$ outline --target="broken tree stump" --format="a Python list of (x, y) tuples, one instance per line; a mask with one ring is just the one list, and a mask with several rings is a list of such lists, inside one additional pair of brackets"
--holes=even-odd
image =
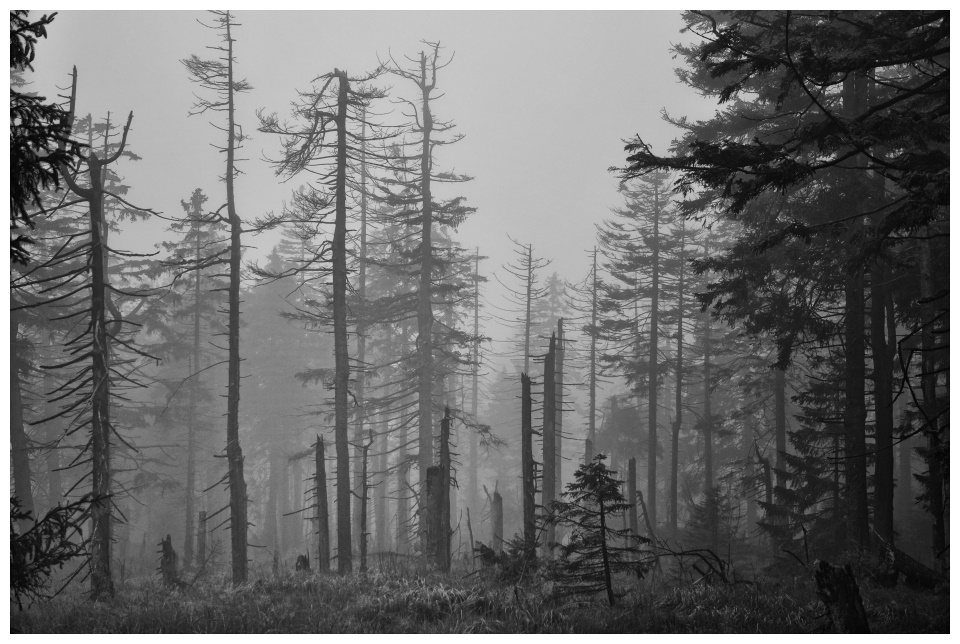
[(823, 560), (815, 562), (814, 571), (817, 594), (826, 607), (828, 616), (838, 633), (847, 634), (857, 633), (868, 634), (870, 630), (857, 583), (849, 564), (839, 567), (834, 566)]
[(181, 583), (178, 577), (177, 568), (177, 555), (172, 545), (172, 536), (168, 534), (165, 539), (161, 539), (160, 546), (160, 563), (159, 570), (163, 582), (165, 586), (179, 586)]

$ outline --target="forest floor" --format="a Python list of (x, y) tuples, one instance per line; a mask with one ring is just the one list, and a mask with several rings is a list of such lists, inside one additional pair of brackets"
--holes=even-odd
[[(234, 589), (224, 577), (204, 579), (183, 590), (166, 590), (156, 577), (134, 578), (118, 583), (115, 598), (92, 605), (83, 587), (69, 588), (55, 599), (19, 609), (11, 600), (11, 632), (34, 633), (602, 633), (805, 633), (832, 632), (822, 604), (817, 598), (811, 576), (760, 578), (735, 584), (673, 583), (663, 580), (620, 581), (622, 596), (612, 608), (602, 595), (574, 599), (557, 597), (541, 579), (518, 585), (488, 578), (387, 573), (345, 576), (289, 573), (266, 576)], [(861, 595), (873, 633), (949, 633), (949, 592), (930, 593), (902, 587), (882, 588), (861, 580)]]

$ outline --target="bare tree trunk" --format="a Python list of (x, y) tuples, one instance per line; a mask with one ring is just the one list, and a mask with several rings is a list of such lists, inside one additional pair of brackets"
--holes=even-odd
[(438, 513), (439, 517), (439, 522), (437, 558), (438, 567), (443, 572), (449, 572), (451, 564), (451, 522), (450, 511), (451, 461), (449, 444), (452, 418), (448, 406), (441, 422), (440, 451), (440, 473), (438, 497), (439, 501)]
[(264, 515), (264, 536), (268, 547), (275, 551), (280, 548), (278, 523), (279, 475), (279, 459), (276, 446), (271, 445), (268, 454), (268, 493)]
[(556, 411), (555, 372), (556, 350), (556, 334), (551, 334), (549, 348), (544, 361), (543, 383), (543, 411), (542, 446), (543, 450), (542, 461), (542, 492), (541, 497), (546, 531), (544, 549), (543, 551), (545, 558), (551, 558), (552, 545), (555, 541), (555, 526), (552, 519), (552, 504), (555, 500), (556, 487), (555, 474), (556, 452), (555, 428)]
[(555, 441), (556, 445), (555, 454), (555, 489), (554, 498), (560, 498), (563, 489), (562, 470), (563, 425), (565, 340), (562, 317), (558, 321), (555, 379), (556, 384)]
[(649, 501), (650, 521), (655, 527), (657, 523), (657, 411), (658, 407), (657, 402), (659, 378), (658, 367), (659, 349), (658, 345), (659, 323), (660, 256), (659, 247), (660, 197), (659, 184), (654, 182), (654, 206), (653, 210), (650, 317), (649, 356), (647, 377), (648, 381), (647, 401), (648, 411), (648, 442), (647, 497)]
[(332, 249), (335, 374), (335, 439), (337, 463), (337, 565), (339, 575), (348, 574), (352, 571), (351, 503), (349, 443), (348, 428), (349, 419), (348, 394), (350, 369), (347, 342), (346, 299), (347, 276), (346, 257), (346, 202), (347, 134), (346, 128), (349, 85), (346, 71), (334, 70), (339, 82), (337, 117), (337, 171), (335, 184), (335, 223)]
[[(201, 291), (201, 270), (198, 266), (195, 272), (194, 280), (193, 343), (190, 367), (192, 379), (189, 397), (187, 455), (187, 477), (185, 495), (185, 537), (183, 551), (183, 560), (185, 565), (189, 565), (193, 561), (194, 517), (196, 502), (196, 424), (197, 390), (200, 385), (200, 313)], [(194, 260), (198, 265), (201, 258), (200, 220), (200, 203), (196, 203), (193, 214), (195, 218), (193, 229), (195, 237)]]
[(420, 158), (420, 190), (422, 218), (421, 253), (421, 262), (418, 289), (417, 323), (418, 327), (417, 349), (419, 358), (418, 395), (419, 423), (419, 480), (421, 489), (425, 482), (427, 468), (433, 464), (433, 422), (432, 401), (434, 373), (432, 328), (433, 314), (431, 297), (433, 260), (432, 235), (433, 221), (431, 183), (431, 169), (433, 120), (430, 102), (430, 93), (435, 88), (436, 65), (434, 60), (432, 71), (433, 82), (428, 81), (427, 58), (425, 52), (421, 52), (420, 63), (420, 78), (418, 85), (421, 91), (421, 121), (422, 143)]
[(492, 538), (492, 548), (499, 553), (503, 550), (503, 506), (502, 497), (497, 489), (495, 489), (492, 497), (491, 506)]
[(329, 512), (328, 508), (324, 441), (318, 434), (315, 449), (315, 478), (316, 512), (318, 527), (318, 569), (320, 573), (330, 572), (330, 551)]
[[(595, 246), (593, 251), (591, 320), (590, 347), (589, 398), (588, 437), (588, 443), (592, 446), (596, 444), (596, 396), (597, 374), (597, 361), (596, 338), (598, 307), (597, 298), (598, 283), (597, 268), (597, 247)], [(585, 459), (587, 463), (591, 462), (593, 457), (592, 449), (588, 449), (589, 456)]]
[(359, 509), (360, 524), (359, 527), (359, 554), (360, 556), (359, 573), (367, 573), (367, 554), (368, 534), (367, 530), (368, 514), (368, 497), (369, 493), (368, 472), (368, 459), (369, 449), (373, 442), (373, 435), (372, 430), (369, 433), (369, 441), (363, 444), (361, 459), (361, 479)]
[[(674, 422), (672, 427), (669, 514), (668, 520), (670, 537), (676, 539), (678, 526), (678, 482), (679, 438), (683, 418), (682, 395), (683, 371), (683, 320), (685, 264), (685, 246), (681, 246), (680, 251), (677, 316), (677, 331), (675, 376), (676, 380)], [(684, 221), (681, 217), (681, 240), (685, 240), (685, 228)]]
[(628, 462), (628, 478), (627, 483), (629, 508), (628, 513), (629, 527), (633, 535), (639, 535), (639, 528), (637, 512), (637, 506), (636, 465), (636, 457), (631, 457)]
[[(471, 416), (476, 424), (478, 413), (479, 369), (480, 354), (479, 325), (479, 248), (478, 246), (475, 259), (474, 282), (474, 317), (473, 334), (475, 338), (473, 348), (472, 384)], [(475, 429), (470, 432), (469, 477), (469, 495), (468, 506), (476, 511), (478, 504), (478, 462), (479, 442), (478, 433)]]
[(848, 275), (846, 279), (845, 334), (846, 375), (844, 417), (846, 487), (847, 491), (847, 506), (849, 521), (849, 532), (858, 547), (865, 548), (869, 543), (868, 499), (866, 463), (866, 447), (865, 364), (864, 314), (863, 291), (863, 274), (858, 271)]
[(247, 579), (247, 494), (243, 471), (243, 455), (239, 440), (240, 366), (240, 278), (242, 246), (241, 241), (242, 223), (236, 211), (234, 191), (236, 128), (234, 115), (233, 42), (230, 29), (231, 23), (227, 19), (226, 24), (228, 91), (228, 119), (226, 152), (227, 164), (225, 176), (227, 192), (227, 208), (230, 225), (230, 245), (228, 303), (228, 361), (227, 438), (228, 484), (230, 492), (232, 576), (234, 585), (243, 584)]
[(203, 565), (206, 560), (206, 527), (207, 515), (206, 511), (200, 511), (197, 526), (197, 560), (199, 565)]
[(886, 301), (885, 272), (879, 262), (874, 265), (871, 277), (871, 347), (873, 367), (875, 424), (876, 432), (874, 523), (876, 531), (883, 540), (892, 545), (894, 541), (893, 501), (894, 492), (893, 416), (892, 395), (892, 355), (889, 342), (895, 343), (895, 337), (889, 340), (885, 337), (886, 329)]
[[(367, 215), (366, 164), (366, 109), (362, 107), (361, 116), (360, 181), (360, 228), (357, 281), (355, 288), (358, 302), (358, 310), (356, 314), (357, 349), (357, 371), (355, 377), (355, 413), (354, 426), (355, 474), (354, 489), (359, 490), (368, 484), (360, 475), (360, 470), (367, 465), (358, 465), (361, 454), (364, 437), (364, 424), (366, 420), (365, 401), (365, 393), (366, 301), (365, 297), (366, 275)], [(355, 513), (355, 530), (359, 538), (363, 532), (359, 508)]]
[(922, 364), (921, 381), (923, 396), (923, 421), (926, 425), (928, 478), (927, 491), (929, 509), (933, 520), (932, 544), (938, 572), (946, 572), (946, 559), (941, 556), (946, 549), (944, 482), (943, 468), (941, 464), (940, 411), (937, 396), (937, 360), (938, 348), (935, 333), (935, 318), (937, 310), (934, 299), (936, 297), (930, 246), (930, 242), (921, 242), (921, 299), (925, 312), (924, 319), (925, 325), (921, 333)]
[(711, 538), (711, 546), (715, 548), (718, 528), (718, 520), (716, 503), (712, 502), (710, 493), (715, 486), (714, 475), (713, 450), (713, 428), (711, 382), (711, 333), (710, 312), (703, 314), (704, 330), (703, 348), (704, 354), (703, 373), (704, 377), (703, 390), (703, 427), (704, 449), (704, 489), (707, 494), (707, 520)]
[(377, 538), (377, 549), (380, 553), (390, 550), (390, 539), (388, 530), (387, 509), (388, 481), (387, 477), (388, 461), (388, 447), (387, 436), (388, 428), (381, 418), (381, 424), (377, 448), (378, 454), (377, 471), (380, 478), (377, 488), (375, 506), (375, 515)]
[(409, 499), (410, 489), (408, 455), (407, 448), (408, 434), (406, 424), (401, 423), (400, 432), (400, 448), (398, 454), (397, 479), (397, 552), (406, 552), (409, 546), (410, 536), (409, 532), (410, 524)]
[(530, 379), (525, 372), (521, 375), (522, 395), (522, 454), (522, 484), (523, 514), (523, 536), (526, 547), (532, 550), (536, 541), (535, 502), (535, 476), (533, 456), (532, 400)]

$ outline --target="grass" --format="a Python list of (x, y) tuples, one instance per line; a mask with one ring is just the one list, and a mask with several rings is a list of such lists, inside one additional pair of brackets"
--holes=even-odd
[[(526, 585), (504, 585), (474, 577), (469, 580), (433, 574), (374, 574), (352, 576), (289, 574), (265, 577), (233, 589), (224, 577), (203, 581), (185, 591), (164, 589), (156, 578), (137, 578), (118, 584), (115, 598), (93, 605), (81, 588), (70, 589), (54, 600), (19, 610), (11, 603), (11, 631), (26, 633), (600, 633), (792, 633), (823, 632), (826, 624), (811, 581), (805, 577), (757, 580), (754, 584), (718, 585), (692, 584), (679, 585), (661, 581), (625, 582), (623, 598), (611, 609), (602, 598), (556, 598), (540, 579)], [(864, 583), (860, 589), (873, 632), (902, 633), (949, 633), (949, 594), (922, 593), (899, 587), (887, 590)]]

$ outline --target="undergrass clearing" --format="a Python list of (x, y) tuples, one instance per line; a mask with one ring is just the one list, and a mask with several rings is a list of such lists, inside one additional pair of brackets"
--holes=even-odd
[[(183, 591), (164, 589), (155, 578), (132, 579), (118, 584), (116, 596), (110, 601), (91, 603), (81, 588), (69, 589), (53, 600), (19, 610), (11, 605), (11, 631), (26, 633), (550, 633), (796, 633), (829, 632), (822, 606), (816, 598), (812, 581), (799, 577), (724, 585), (691, 584), (677, 585), (664, 581), (622, 582), (620, 601), (611, 609), (602, 597), (559, 598), (552, 594), (550, 586), (541, 582), (513, 585), (474, 578), (466, 580), (432, 574), (420, 575), (375, 574), (350, 576), (290, 574), (262, 578), (234, 589), (224, 577), (209, 579)], [(920, 592), (901, 587), (888, 589), (862, 584), (861, 591), (873, 633), (949, 633), (949, 595)]]

